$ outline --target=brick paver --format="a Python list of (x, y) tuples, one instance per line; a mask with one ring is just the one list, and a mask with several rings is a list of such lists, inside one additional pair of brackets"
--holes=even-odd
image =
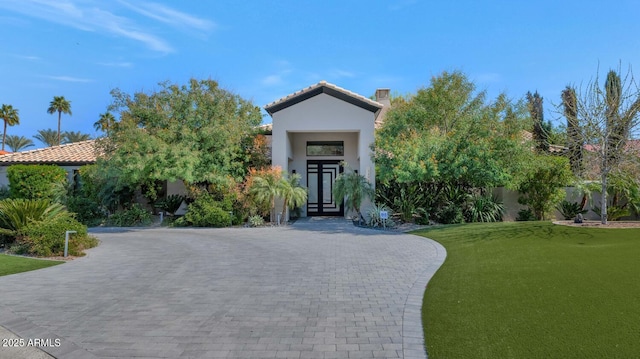
[[(425, 285), (444, 260), (445, 250), (434, 241), (411, 235), (356, 228), (341, 219), (310, 219), (285, 227), (261, 228), (193, 229), (164, 228), (119, 230), (103, 230), (94, 234), (103, 242), (85, 257), (43, 270), (0, 277), (0, 325), (23, 338), (60, 339), (61, 346), (42, 348), (56, 358), (419, 358), (425, 358), (420, 311)], [(0, 346), (0, 357), (10, 353)]]

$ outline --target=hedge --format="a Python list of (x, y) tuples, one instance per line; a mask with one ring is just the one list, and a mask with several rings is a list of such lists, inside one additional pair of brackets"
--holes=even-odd
[(56, 191), (66, 190), (67, 176), (67, 172), (61, 167), (54, 165), (13, 165), (8, 167), (7, 172), (9, 183), (10, 198), (37, 199), (54, 199), (57, 193)]

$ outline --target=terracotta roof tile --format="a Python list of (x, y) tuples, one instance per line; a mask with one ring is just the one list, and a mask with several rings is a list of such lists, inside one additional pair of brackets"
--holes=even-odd
[(6, 166), (14, 164), (76, 164), (80, 165), (96, 163), (96, 156), (95, 139), (85, 141), (26, 151), (5, 154), (0, 156), (0, 166)]

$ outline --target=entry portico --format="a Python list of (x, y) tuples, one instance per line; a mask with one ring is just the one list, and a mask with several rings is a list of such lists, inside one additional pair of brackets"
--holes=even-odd
[(341, 161), (347, 162), (349, 166), (375, 185), (375, 168), (372, 160), (370, 147), (374, 140), (375, 123), (385, 105), (326, 82), (322, 81), (316, 84), (266, 105), (265, 110), (272, 116), (272, 165), (281, 167), (287, 173), (298, 173), (301, 177), (301, 184), (309, 189), (308, 202), (302, 209), (301, 216), (326, 215), (345, 216), (342, 203), (335, 203), (332, 193), (333, 183), (337, 175), (343, 171)]

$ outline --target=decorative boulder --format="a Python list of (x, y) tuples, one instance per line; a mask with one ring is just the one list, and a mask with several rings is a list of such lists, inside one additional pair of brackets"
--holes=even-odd
[(579, 214), (577, 214), (574, 220), (574, 223), (583, 223), (583, 216), (580, 212)]

